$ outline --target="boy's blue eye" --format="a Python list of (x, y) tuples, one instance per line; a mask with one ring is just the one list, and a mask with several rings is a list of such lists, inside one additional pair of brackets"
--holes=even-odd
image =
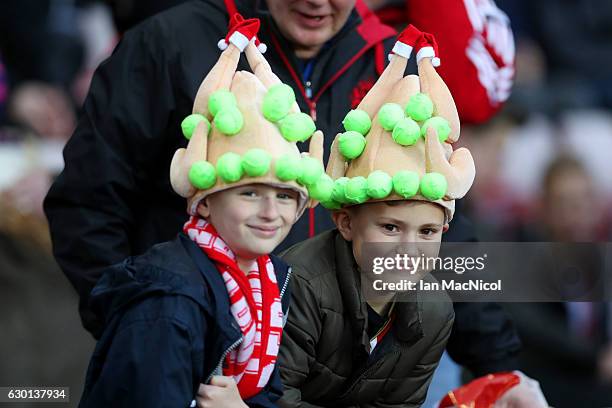
[(430, 228), (425, 228), (421, 230), (421, 234), (426, 235), (432, 235), (438, 232), (436, 229)]
[(255, 191), (247, 190), (248, 191), (243, 191), (239, 194), (243, 196), (254, 197), (257, 195)]

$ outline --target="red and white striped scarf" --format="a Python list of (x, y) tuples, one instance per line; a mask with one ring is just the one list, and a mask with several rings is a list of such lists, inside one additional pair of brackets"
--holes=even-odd
[(279, 290), (273, 265), (267, 255), (258, 257), (246, 274), (239, 268), (235, 256), (211, 224), (201, 218), (193, 216), (185, 224), (183, 230), (204, 252), (215, 264), (224, 281), (230, 300), (232, 314), (239, 326), (242, 334), (242, 343), (228, 354), (223, 369), (223, 375), (235, 378), (242, 399), (247, 399), (259, 393), (268, 382), (276, 362), (282, 334), (283, 314)]

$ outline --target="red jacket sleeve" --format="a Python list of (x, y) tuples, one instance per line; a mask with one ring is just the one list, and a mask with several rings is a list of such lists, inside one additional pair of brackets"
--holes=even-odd
[[(494, 115), (510, 95), (514, 73), (514, 60), (515, 54), (514, 41), (508, 17), (498, 8), (492, 0), (405, 0), (404, 21), (412, 24), (421, 30), (435, 35), (439, 48), (441, 66), (437, 69), (452, 93), (460, 115), (462, 122), (475, 124), (484, 122)], [(397, 22), (399, 9), (394, 7), (377, 11), (380, 18), (389, 23)]]
[(408, 0), (407, 15), (408, 21), (424, 31), (434, 34), (437, 40), (442, 63), (438, 71), (450, 89), (463, 122), (480, 123), (489, 119), (509, 97), (514, 73), (514, 60), (515, 54), (514, 41), (508, 18), (491, 0)]

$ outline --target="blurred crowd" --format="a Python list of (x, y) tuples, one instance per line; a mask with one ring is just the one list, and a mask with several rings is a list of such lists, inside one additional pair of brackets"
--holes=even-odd
[(3, 312), (0, 316), (0, 360), (0, 384), (20, 386), (28, 385), (69, 386), (72, 393), (72, 405), (76, 406), (94, 341), (81, 327), (77, 310), (77, 296), (53, 259), (47, 223), (42, 210), (42, 202), (54, 177), (63, 168), (62, 149), (75, 128), (81, 105), (86, 95), (93, 70), (112, 51), (117, 35), (108, 7), (97, 2), (56, 0), (7, 0), (0, 3), (0, 302)]
[[(612, 25), (612, 3), (601, 0), (500, 0), (496, 3), (510, 15), (517, 45), (515, 86), (511, 97), (501, 113), (485, 125), (464, 128), (461, 139), (472, 150), (478, 171), (474, 187), (466, 201), (470, 218), (476, 223), (481, 241), (599, 242), (609, 242), (612, 236), (612, 164), (610, 153), (612, 149)], [(568, 302), (563, 303), (509, 303), (505, 305), (512, 316), (524, 344), (519, 363), (527, 374), (538, 379), (551, 407), (603, 407), (612, 405), (612, 308), (608, 302)], [(610, 268), (610, 259), (604, 260), (604, 267)]]
[[(94, 68), (111, 53), (122, 32), (147, 17), (182, 0), (3, 0), (0, 4), (0, 304), (4, 312), (0, 316), (0, 331), (11, 336), (0, 336), (0, 384), (38, 384), (68, 386), (78, 394), (94, 342), (79, 324), (76, 294), (53, 261), (42, 201), (54, 176), (63, 168), (61, 149), (74, 131)], [(612, 236), (612, 23), (612, 2), (605, 0), (496, 0), (497, 5), (509, 15), (515, 35), (517, 50), (515, 85), (510, 100), (493, 120), (478, 126), (463, 125), (460, 144), (470, 147), (478, 170), (474, 186), (463, 207), (476, 226), (482, 241), (527, 241), (608, 242)], [(596, 407), (612, 405), (612, 309), (607, 303), (508, 304), (525, 346), (520, 360), (526, 374), (539, 380), (550, 404), (557, 407)], [(379, 8), (390, 1), (372, 1)]]

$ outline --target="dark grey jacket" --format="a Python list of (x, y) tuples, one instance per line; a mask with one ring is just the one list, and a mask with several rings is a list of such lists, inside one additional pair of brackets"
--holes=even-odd
[[(391, 330), (369, 356), (369, 338), (366, 332), (367, 308), (360, 289), (359, 278), (350, 243), (344, 240), (336, 230), (324, 233), (294, 246), (281, 256), (293, 267), (292, 300), (280, 352), (281, 379), (285, 388), (284, 395), (279, 403), (280, 407), (418, 407), (423, 403), (432, 376), (450, 334), (454, 318), (453, 307), (446, 295), (436, 295), (435, 299), (424, 300), (419, 292), (412, 301), (396, 303), (396, 317)], [(433, 276), (425, 279), (433, 281)]]

